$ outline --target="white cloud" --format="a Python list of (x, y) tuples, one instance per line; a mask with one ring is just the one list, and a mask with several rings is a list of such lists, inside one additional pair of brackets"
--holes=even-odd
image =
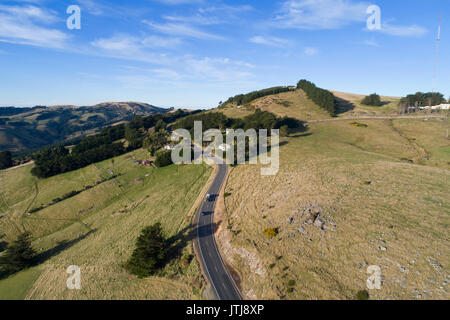
[(147, 47), (168, 48), (173, 48), (178, 46), (182, 44), (182, 40), (178, 38), (173, 38), (154, 36), (148, 36), (142, 40), (142, 44)]
[(243, 69), (253, 67), (249, 64), (241, 61), (234, 61), (227, 58), (212, 58), (206, 57), (201, 59), (187, 59), (184, 61), (188, 74), (192, 74), (201, 79), (215, 81), (232, 81), (236, 79), (247, 79), (253, 75), (248, 71), (244, 71)]
[(104, 12), (104, 6), (99, 3), (94, 1), (95, 0), (77, 0), (80, 5), (81, 5), (82, 9), (86, 9), (90, 14), (97, 16), (102, 15)]
[(386, 34), (395, 36), (406, 37), (420, 37), (426, 34), (428, 31), (427, 29), (420, 26), (416, 25), (407, 26), (393, 25), (386, 23), (385, 23), (379, 31)]
[(149, 40), (146, 38), (140, 38), (125, 34), (117, 34), (109, 38), (101, 38), (93, 41), (89, 44), (96, 49), (88, 48), (83, 52), (84, 54), (106, 56), (106, 57), (129, 60), (160, 64), (170, 64), (174, 62), (173, 59), (168, 57), (167, 55), (147, 50), (150, 46)]
[(200, 4), (205, 2), (202, 0), (153, 0), (167, 5), (172, 5), (189, 4)]
[(309, 56), (314, 56), (318, 54), (319, 52), (320, 51), (316, 48), (310, 47), (308, 47), (304, 49), (304, 54), (308, 55)]
[(366, 40), (362, 43), (365, 45), (375, 47), (380, 47), (380, 45), (374, 40)]
[(92, 45), (99, 48), (110, 51), (136, 51), (141, 47), (139, 39), (131, 36), (125, 35), (116, 35), (110, 38), (102, 38), (91, 42)]
[(366, 10), (369, 4), (361, 2), (353, 3), (348, 0), (290, 0), (283, 3), (280, 13), (275, 19), (275, 25), (282, 28), (311, 29), (336, 29), (354, 22), (361, 22), (366, 21)]
[(289, 41), (288, 40), (274, 37), (255, 36), (249, 39), (249, 41), (253, 43), (258, 44), (269, 46), (278, 47), (282, 47), (289, 43)]
[(54, 48), (64, 48), (68, 39), (68, 35), (61, 31), (46, 26), (60, 20), (53, 11), (39, 8), (31, 5), (25, 6), (10, 6), (0, 5), (0, 42), (4, 42)]
[(169, 23), (161, 24), (155, 23), (145, 20), (142, 22), (144, 23), (153, 29), (159, 32), (166, 34), (201, 39), (220, 40), (224, 39), (223, 37), (202, 31), (198, 29), (191, 26), (185, 24)]

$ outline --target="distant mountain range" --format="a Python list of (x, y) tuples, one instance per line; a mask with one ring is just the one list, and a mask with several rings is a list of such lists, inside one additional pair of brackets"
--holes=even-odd
[(48, 107), (38, 106), (31, 108), (0, 107), (0, 151), (8, 150), (14, 152), (28, 151), (59, 142), (93, 133), (104, 127), (126, 121), (130, 121), (137, 116), (144, 116), (152, 114), (171, 112), (173, 108), (167, 109), (143, 103), (133, 102), (107, 102), (91, 106), (71, 106), (69, 105)]

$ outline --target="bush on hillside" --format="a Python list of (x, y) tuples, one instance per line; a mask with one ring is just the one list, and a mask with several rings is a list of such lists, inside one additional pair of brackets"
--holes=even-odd
[(162, 150), (156, 153), (156, 155), (155, 165), (159, 168), (171, 165), (172, 164), (173, 164), (171, 156), (171, 151), (166, 150)]
[(361, 103), (364, 105), (373, 106), (381, 106), (382, 104), (381, 97), (377, 94), (376, 93), (369, 95), (364, 98)]

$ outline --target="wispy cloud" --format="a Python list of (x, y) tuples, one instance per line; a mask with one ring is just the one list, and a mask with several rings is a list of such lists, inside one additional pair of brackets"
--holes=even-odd
[(48, 26), (58, 21), (61, 21), (53, 11), (39, 8), (33, 5), (21, 6), (12, 6), (0, 5), (0, 42), (5, 42), (53, 48), (64, 48), (69, 37), (66, 33)]
[(310, 47), (308, 47), (304, 49), (304, 54), (308, 56), (314, 56), (318, 54), (319, 52), (320, 51), (316, 48)]
[(103, 14), (105, 10), (105, 6), (97, 1), (91, 0), (77, 0), (79, 4), (91, 14), (97, 16), (101, 15)]
[(200, 4), (204, 3), (204, 0), (152, 0), (154, 1), (168, 5), (172, 5), (189, 4)]
[(225, 39), (221, 36), (205, 32), (192, 26), (186, 24), (170, 23), (156, 23), (145, 20), (143, 22), (154, 30), (161, 33), (178, 36), (201, 39), (220, 40)]
[(382, 26), (381, 30), (379, 30), (379, 32), (390, 35), (394, 36), (405, 37), (420, 37), (425, 35), (428, 31), (426, 28), (416, 25), (405, 26), (397, 25), (393, 25), (388, 23), (384, 23)]
[[(150, 73), (160, 78), (173, 81), (193, 79), (213, 81), (217, 82), (230, 81), (233, 79), (245, 79), (252, 76), (251, 70), (254, 66), (244, 61), (239, 61), (226, 58), (197, 57), (186, 55), (170, 55), (166, 53), (158, 53), (153, 50), (155, 42), (150, 39), (158, 39), (160, 38), (144, 37), (140, 38), (124, 34), (118, 34), (109, 38), (101, 38), (91, 42), (92, 46), (98, 50), (90, 50), (96, 54), (114, 58), (145, 62), (160, 66), (160, 67), (145, 70), (146, 74)], [(145, 77), (145, 74), (137, 77)], [(133, 75), (130, 79), (136, 79)]]
[(273, 37), (255, 36), (251, 38), (250, 37), (249, 41), (256, 44), (264, 45), (274, 47), (282, 47), (286, 46), (289, 42), (289, 40)]
[(371, 39), (372, 40), (367, 40), (363, 41), (363, 44), (367, 46), (376, 47), (380, 47), (380, 46), (375, 40)]
[(279, 14), (275, 17), (276, 26), (283, 28), (310, 29), (334, 29), (339, 28), (354, 22), (361, 22), (366, 20), (366, 10), (369, 4), (362, 2), (354, 3), (348, 0), (290, 0), (283, 3)]
[[(280, 28), (319, 30), (330, 29), (338, 29), (354, 23), (364, 23), (364, 29), (368, 17), (366, 11), (370, 3), (357, 1), (345, 0), (288, 0), (283, 3), (278, 15), (275, 17), (273, 25)], [(427, 33), (427, 29), (417, 25), (395, 25), (388, 22), (383, 22), (381, 30), (373, 30), (389, 35), (403, 37), (422, 36)]]

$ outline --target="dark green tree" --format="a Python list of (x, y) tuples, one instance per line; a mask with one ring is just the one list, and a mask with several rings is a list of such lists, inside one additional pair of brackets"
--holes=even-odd
[(12, 166), (13, 164), (11, 152), (7, 151), (2, 151), (4, 152), (0, 152), (0, 170), (8, 168)]
[(26, 232), (18, 236), (18, 238), (12, 244), (8, 246), (4, 254), (0, 258), (0, 276), (5, 276), (16, 273), (33, 265), (35, 261), (36, 252), (34, 250), (31, 245), (31, 233)]
[(166, 258), (166, 239), (163, 237), (161, 224), (159, 222), (155, 224), (147, 227), (142, 230), (140, 235), (137, 239), (136, 243), (136, 247), (130, 258), (125, 265), (125, 268), (131, 273), (136, 275), (141, 278), (150, 276), (154, 274), (162, 267)]
[(297, 85), (297, 89), (302, 89), (306, 94), (309, 99), (310, 99), (319, 106), (329, 112), (331, 116), (336, 116), (336, 100), (334, 95), (329, 91), (318, 87), (313, 83), (309, 81), (305, 80), (300, 80)]
[(167, 150), (162, 150), (156, 153), (155, 166), (159, 168), (171, 165), (172, 164), (171, 151)]
[(382, 104), (381, 97), (377, 94), (375, 93), (365, 97), (362, 101), (361, 103), (365, 105), (372, 106), (381, 106)]

